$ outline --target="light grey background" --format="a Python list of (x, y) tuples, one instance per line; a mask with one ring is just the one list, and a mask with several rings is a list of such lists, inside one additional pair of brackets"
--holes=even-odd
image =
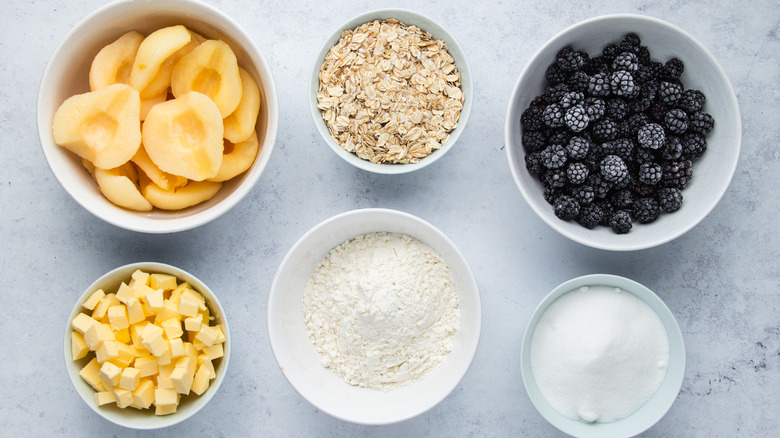
[[(105, 2), (98, 0), (67, 1), (4, 1), (0, 7), (0, 279), (0, 427), (4, 436), (165, 436), (561, 436), (535, 410), (523, 390), (519, 369), (520, 341), (531, 312), (543, 296), (562, 281), (588, 273), (617, 273), (645, 284), (665, 300), (681, 326), (687, 349), (687, 370), (680, 395), (668, 414), (644, 436), (775, 436), (780, 426), (780, 255), (778, 186), (780, 163), (778, 4), (774, 1), (545, 0), (479, 2), (463, 1), (212, 1), (242, 25), (256, 41), (273, 70), (280, 99), (279, 136), (269, 166), (252, 192), (232, 211), (202, 228), (170, 235), (144, 235), (119, 229), (95, 218), (69, 198), (48, 169), (36, 135), (35, 106), (38, 83), (52, 50), (78, 20)], [(685, 29), (712, 51), (731, 78), (739, 99), (743, 120), (743, 150), (735, 178), (721, 202), (702, 223), (682, 237), (657, 248), (629, 253), (609, 253), (570, 242), (547, 227), (525, 204), (510, 175), (502, 140), (507, 99), (523, 66), (547, 39), (570, 24), (598, 15), (618, 12), (640, 13), (663, 19)], [(285, 253), (305, 231), (334, 214), (361, 207), (389, 207), (418, 215), (447, 233), (468, 259), (480, 285), (484, 310), (481, 343), (471, 368), (458, 388), (437, 407), (414, 419), (389, 427), (363, 427), (339, 421), (317, 410), (297, 394), (285, 380), (272, 357), (266, 333), (266, 304), (272, 278)], [(96, 277), (118, 266), (135, 261), (159, 261), (182, 267), (212, 286), (228, 312), (234, 344), (228, 377), (205, 411), (177, 426), (151, 434), (123, 429), (101, 419), (82, 402), (70, 384), (63, 364), (62, 335), (75, 300)], [(442, 23), (460, 41), (469, 59), (475, 79), (474, 107), (467, 129), (451, 153), (435, 164), (405, 176), (379, 176), (360, 171), (340, 160), (317, 135), (307, 105), (307, 81), (320, 45), (337, 25), (358, 14), (379, 6), (415, 9)]]

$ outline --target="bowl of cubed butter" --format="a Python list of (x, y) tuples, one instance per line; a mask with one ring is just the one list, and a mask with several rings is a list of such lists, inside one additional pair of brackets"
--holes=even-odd
[(230, 338), (227, 320), (224, 311), (212, 290), (195, 276), (177, 267), (157, 262), (141, 262), (118, 267), (94, 281), (78, 299), (68, 319), (64, 340), (64, 357), (69, 376), (77, 392), (89, 407), (102, 417), (116, 424), (133, 429), (157, 429), (178, 423), (197, 413), (214, 395), (225, 377), (230, 355)]

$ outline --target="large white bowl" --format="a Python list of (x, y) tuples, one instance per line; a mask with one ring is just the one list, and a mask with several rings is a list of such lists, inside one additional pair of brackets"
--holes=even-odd
[[(371, 172), (383, 174), (399, 174), (421, 169), (438, 160), (450, 150), (463, 132), (469, 118), (474, 97), (471, 71), (465, 53), (453, 35), (448, 32), (445, 27), (425, 15), (405, 9), (381, 9), (364, 13), (349, 20), (338, 27), (326, 41), (315, 59), (309, 85), (309, 106), (316, 128), (329, 147), (340, 157), (356, 167)], [(407, 25), (414, 25), (446, 43), (448, 53), (453, 57), (461, 77), (461, 87), (465, 97), (457, 127), (451, 132), (448, 140), (437, 150), (415, 163), (403, 164), (378, 164), (359, 158), (356, 154), (346, 151), (332, 137), (318, 107), (319, 73), (325, 57), (333, 46), (338, 43), (344, 30), (351, 30), (367, 22), (393, 18)]]
[[(218, 390), (226, 375), (230, 358), (232, 340), (225, 312), (213, 291), (204, 283), (193, 275), (177, 267), (157, 262), (140, 262), (119, 267), (105, 274), (93, 282), (78, 299), (68, 319), (64, 340), (64, 358), (67, 371), (71, 381), (79, 395), (90, 408), (103, 418), (118, 425), (134, 429), (158, 429), (179, 423), (194, 415), (209, 402)], [(83, 311), (82, 304), (95, 290), (102, 289), (107, 293), (115, 292), (121, 282), (129, 283), (132, 273), (139, 269), (151, 273), (162, 273), (176, 276), (179, 282), (186, 281), (198, 292), (202, 294), (211, 313), (216, 318), (210, 325), (219, 325), (225, 336), (225, 340), (223, 344), (224, 356), (214, 361), (216, 377), (210, 381), (209, 387), (200, 397), (193, 393), (182, 397), (177, 410), (174, 414), (159, 416), (154, 415), (154, 407), (144, 410), (140, 410), (130, 407), (122, 409), (113, 404), (98, 406), (95, 401), (95, 390), (80, 377), (79, 372), (94, 355), (90, 354), (85, 358), (76, 361), (72, 361), (71, 348), (72, 319)]]
[[(315, 407), (337, 418), (355, 423), (376, 425), (398, 422), (417, 416), (438, 404), (457, 386), (468, 369), (477, 349), (481, 327), (481, 303), (477, 284), (467, 261), (451, 240), (434, 226), (410, 214), (388, 209), (363, 209), (342, 213), (324, 221), (303, 235), (284, 257), (271, 286), (268, 308), (268, 334), (272, 350), (281, 371), (293, 387)], [(319, 355), (308, 335), (301, 302), (305, 286), (317, 266), (333, 248), (359, 235), (373, 232), (390, 232), (406, 234), (428, 245), (438, 253), (449, 267), (459, 300), (460, 320), (451, 351), (444, 361), (423, 378), (402, 387), (388, 391), (353, 386), (329, 369), (322, 366)]]
[[(576, 437), (587, 438), (607, 438), (628, 437), (640, 434), (652, 426), (663, 417), (675, 401), (682, 384), (685, 368), (685, 349), (680, 329), (672, 313), (659, 297), (648, 288), (632, 280), (620, 276), (601, 274), (594, 274), (580, 277), (567, 281), (555, 288), (542, 300), (533, 313), (523, 337), (521, 351), (521, 373), (526, 392), (536, 408), (547, 421), (563, 432)], [(657, 313), (666, 331), (669, 341), (669, 358), (666, 376), (654, 396), (633, 414), (623, 419), (608, 423), (587, 423), (565, 417), (553, 408), (544, 397), (535, 382), (531, 366), (530, 351), (531, 342), (537, 323), (547, 308), (560, 296), (584, 286), (596, 285), (618, 287), (635, 295), (646, 303)]]
[[(130, 230), (148, 233), (168, 233), (190, 229), (212, 221), (231, 209), (252, 189), (267, 165), (276, 139), (278, 124), (278, 100), (271, 70), (251, 37), (232, 19), (216, 8), (194, 0), (120, 0), (101, 7), (76, 24), (57, 47), (47, 65), (40, 84), (37, 106), (38, 132), (44, 155), (55, 177), (74, 200), (91, 213), (109, 223)], [(236, 54), (239, 64), (253, 76), (261, 90), (262, 102), (257, 124), (257, 133), (261, 149), (252, 167), (241, 175), (225, 183), (215, 197), (201, 204), (179, 211), (134, 212), (114, 205), (104, 197), (76, 155), (54, 143), (51, 126), (55, 111), (67, 97), (89, 91), (88, 76), (92, 60), (100, 49), (128, 31), (137, 30), (145, 35), (157, 29), (174, 24), (182, 24), (208, 38), (218, 38), (228, 43)]]
[[(524, 68), (515, 85), (509, 101), (505, 124), (505, 143), (508, 162), (513, 177), (524, 198), (539, 217), (557, 232), (579, 243), (596, 248), (622, 251), (649, 248), (668, 242), (685, 233), (706, 217), (719, 201), (728, 187), (736, 169), (741, 146), (741, 120), (736, 94), (725, 72), (708, 49), (682, 29), (661, 20), (641, 15), (618, 14), (592, 18), (576, 24), (557, 34), (538, 50)], [(607, 227), (600, 226), (590, 230), (573, 221), (563, 221), (556, 217), (552, 207), (544, 200), (542, 183), (526, 169), (520, 117), (533, 98), (542, 93), (546, 87), (545, 72), (560, 49), (568, 45), (593, 55), (600, 54), (606, 44), (618, 42), (628, 32), (635, 32), (648, 47), (653, 58), (663, 62), (672, 57), (679, 57), (686, 65), (681, 79), (686, 87), (702, 90), (707, 98), (704, 110), (712, 115), (716, 125), (707, 138), (708, 148), (703, 157), (694, 162), (693, 179), (683, 191), (684, 200), (682, 208), (675, 213), (663, 214), (652, 224), (635, 224), (629, 233), (620, 235), (614, 233)]]

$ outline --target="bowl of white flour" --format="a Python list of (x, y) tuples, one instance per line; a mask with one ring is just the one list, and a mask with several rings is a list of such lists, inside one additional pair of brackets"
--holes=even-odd
[(288, 252), (277, 271), (270, 291), (268, 307), (268, 332), (272, 351), (283, 374), (294, 388), (317, 409), (348, 422), (374, 425), (396, 423), (416, 416), (434, 407), (455, 389), (467, 371), (476, 352), (481, 330), (481, 303), (477, 283), (466, 260), (452, 241), (433, 225), (412, 215), (394, 210), (373, 208), (349, 211), (327, 219), (304, 234)]
[(678, 395), (684, 375), (685, 353), (681, 332), (672, 313), (658, 296), (645, 286), (623, 277), (601, 274), (594, 274), (576, 278), (561, 284), (545, 297), (534, 312), (524, 335), (521, 353), (521, 370), (526, 392), (541, 415), (559, 430), (576, 437), (628, 437), (637, 435), (651, 427), (666, 414)]

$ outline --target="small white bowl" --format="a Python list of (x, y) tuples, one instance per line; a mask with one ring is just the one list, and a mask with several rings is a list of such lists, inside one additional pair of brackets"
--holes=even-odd
[[(464, 130), (469, 118), (474, 98), (471, 71), (465, 53), (455, 38), (441, 25), (427, 16), (406, 9), (381, 9), (364, 13), (353, 18), (338, 27), (325, 42), (314, 63), (309, 85), (309, 106), (317, 130), (328, 145), (336, 154), (354, 166), (367, 171), (382, 174), (402, 174), (423, 168), (438, 160), (451, 149)], [(455, 64), (461, 76), (461, 87), (465, 98), (457, 126), (450, 134), (449, 139), (437, 150), (415, 163), (403, 164), (375, 163), (359, 158), (356, 154), (346, 151), (332, 137), (318, 107), (319, 73), (324, 59), (332, 47), (339, 42), (343, 30), (352, 30), (366, 22), (393, 18), (407, 25), (414, 25), (430, 34), (436, 39), (444, 41), (449, 54), (454, 58)]]
[[(226, 375), (230, 358), (231, 337), (226, 315), (214, 292), (204, 283), (193, 275), (177, 267), (157, 262), (140, 262), (119, 267), (103, 275), (90, 285), (78, 299), (68, 319), (64, 340), (64, 356), (67, 372), (74, 387), (86, 404), (101, 417), (115, 424), (132, 429), (155, 429), (167, 427), (181, 422), (194, 415), (209, 402), (218, 390)], [(219, 324), (225, 336), (225, 340), (223, 344), (224, 356), (214, 361), (216, 377), (211, 381), (207, 390), (200, 396), (193, 394), (183, 396), (176, 412), (169, 415), (155, 416), (154, 407), (144, 410), (140, 410), (130, 407), (122, 409), (113, 404), (98, 406), (95, 401), (95, 390), (80, 377), (79, 372), (88, 362), (88, 358), (95, 356), (91, 353), (85, 358), (76, 361), (72, 361), (71, 346), (72, 320), (83, 311), (82, 304), (95, 290), (102, 289), (107, 293), (116, 291), (121, 282), (129, 283), (132, 273), (139, 269), (151, 273), (163, 273), (176, 276), (179, 282), (186, 281), (198, 292), (202, 294), (211, 313), (216, 318), (211, 325)]]
[[(525, 66), (516, 83), (509, 101), (505, 124), (505, 144), (509, 166), (514, 179), (524, 198), (539, 217), (557, 232), (572, 240), (594, 248), (619, 251), (639, 250), (656, 246), (675, 239), (692, 228), (707, 216), (725, 193), (736, 170), (741, 146), (741, 120), (736, 94), (725, 72), (707, 48), (682, 29), (661, 20), (641, 15), (618, 14), (597, 17), (580, 22), (560, 32), (539, 49)], [(618, 235), (607, 227), (600, 226), (590, 230), (573, 221), (563, 221), (555, 216), (552, 206), (544, 200), (542, 183), (526, 169), (520, 117), (533, 98), (542, 93), (546, 87), (545, 72), (559, 50), (566, 46), (585, 51), (593, 56), (600, 54), (605, 45), (619, 41), (629, 31), (638, 34), (643, 44), (648, 46), (653, 59), (663, 62), (672, 57), (677, 57), (685, 63), (685, 70), (681, 79), (686, 87), (701, 90), (707, 97), (705, 108), (715, 119), (715, 127), (707, 137), (708, 148), (703, 157), (694, 162), (693, 179), (683, 191), (684, 200), (681, 209), (673, 213), (661, 215), (655, 222), (648, 224), (635, 224), (629, 233)]]
[[(354, 423), (373, 425), (395, 423), (417, 416), (438, 404), (457, 386), (468, 369), (476, 352), (481, 329), (481, 305), (477, 283), (466, 260), (451, 240), (434, 226), (410, 214), (388, 209), (361, 209), (343, 213), (326, 220), (310, 230), (297, 241), (286, 255), (277, 271), (271, 287), (268, 306), (268, 334), (272, 350), (281, 371), (293, 387), (315, 407), (337, 418)], [(301, 302), (305, 286), (315, 269), (331, 249), (359, 235), (373, 232), (389, 232), (406, 234), (428, 245), (440, 255), (449, 267), (459, 300), (460, 324), (454, 337), (452, 349), (443, 362), (422, 379), (389, 391), (353, 386), (329, 369), (321, 366), (320, 357), (308, 335)]]
[[(682, 385), (685, 369), (685, 351), (681, 331), (672, 313), (659, 297), (648, 288), (632, 280), (620, 276), (601, 274), (592, 274), (566, 281), (554, 289), (542, 300), (533, 313), (523, 337), (521, 351), (521, 372), (525, 389), (534, 406), (547, 421), (559, 430), (573, 436), (583, 438), (607, 438), (628, 437), (640, 434), (651, 427), (664, 416), (674, 402)], [(556, 299), (569, 292), (584, 286), (596, 285), (618, 287), (635, 295), (649, 305), (659, 316), (668, 336), (669, 342), (669, 359), (666, 375), (655, 395), (640, 408), (628, 417), (609, 423), (587, 423), (565, 417), (553, 408), (543, 396), (536, 384), (531, 367), (530, 350), (531, 342), (537, 323), (545, 311)]]
[[(103, 6), (90, 14), (72, 28), (55, 50), (45, 69), (40, 85), (37, 104), (37, 116), (38, 132), (44, 155), (55, 177), (74, 200), (91, 213), (105, 221), (121, 228), (146, 233), (170, 233), (194, 228), (214, 220), (232, 208), (253, 188), (269, 161), (278, 130), (278, 100), (271, 70), (251, 37), (232, 19), (216, 8), (194, 0), (121, 0)], [(261, 149), (252, 167), (241, 175), (225, 183), (217, 195), (204, 203), (179, 211), (165, 211), (156, 209), (150, 212), (135, 212), (114, 205), (103, 196), (77, 156), (54, 142), (51, 126), (54, 113), (63, 101), (73, 95), (89, 91), (88, 76), (92, 60), (100, 49), (128, 31), (137, 30), (145, 35), (157, 29), (174, 24), (182, 24), (208, 38), (218, 38), (228, 43), (236, 54), (240, 65), (254, 77), (261, 90), (262, 101), (257, 127), (258, 138)]]

